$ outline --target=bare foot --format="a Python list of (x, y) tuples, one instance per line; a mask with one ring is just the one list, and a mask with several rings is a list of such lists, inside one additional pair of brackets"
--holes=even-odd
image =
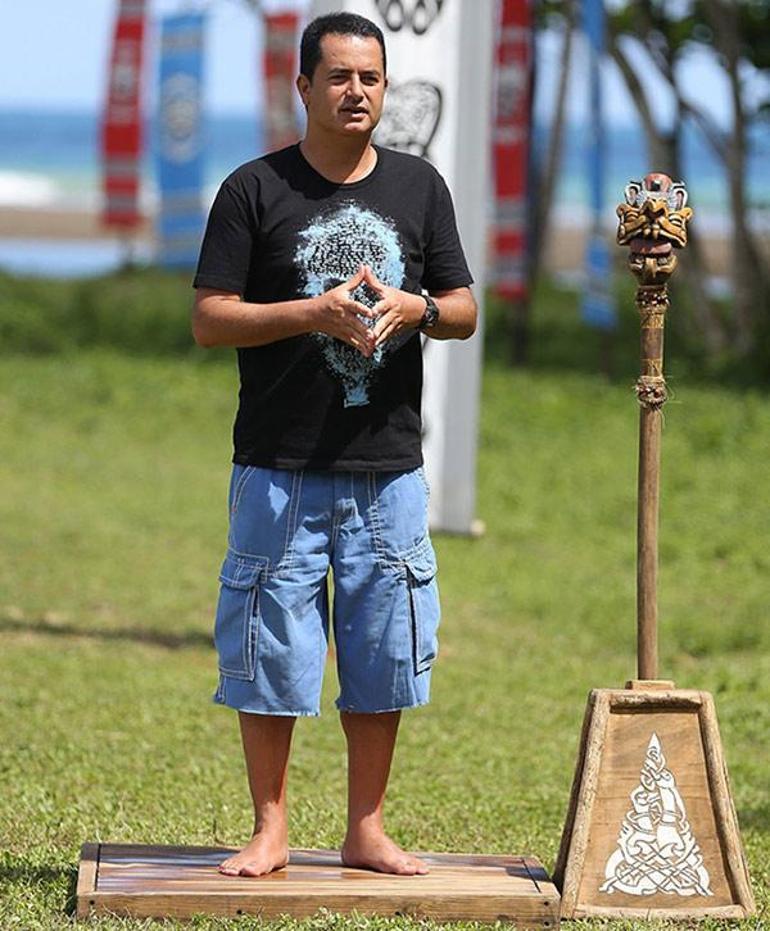
[(261, 831), (253, 836), (250, 842), (240, 851), (222, 862), (219, 867), (219, 871), (226, 875), (260, 876), (285, 867), (288, 861), (288, 847), (286, 837), (280, 832)]
[(342, 863), (347, 866), (374, 870), (379, 872), (403, 875), (424, 875), (430, 871), (424, 861), (402, 849), (380, 829), (372, 828), (366, 829), (360, 828), (354, 832), (349, 830), (341, 851)]

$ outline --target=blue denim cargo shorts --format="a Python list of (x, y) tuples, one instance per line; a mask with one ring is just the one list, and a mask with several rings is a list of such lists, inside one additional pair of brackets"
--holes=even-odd
[(423, 468), (396, 472), (349, 472), (277, 469), (237, 465), (233, 467), (229, 495), (230, 526), (227, 551), (219, 579), (221, 584), (215, 624), (215, 642), (218, 654), (219, 682), (213, 701), (246, 712), (294, 716), (318, 714), (330, 629), (330, 600), (340, 692), (336, 702), (339, 710), (363, 713), (386, 712), (428, 703), (431, 669), (437, 654), (437, 629), (440, 617), (435, 555), (428, 532), (428, 489)]

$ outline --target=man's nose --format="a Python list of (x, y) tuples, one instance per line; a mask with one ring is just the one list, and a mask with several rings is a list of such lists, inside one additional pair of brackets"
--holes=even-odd
[(363, 87), (359, 76), (355, 74), (351, 75), (351, 76), (348, 88), (350, 95), (354, 97), (359, 98), (363, 96)]

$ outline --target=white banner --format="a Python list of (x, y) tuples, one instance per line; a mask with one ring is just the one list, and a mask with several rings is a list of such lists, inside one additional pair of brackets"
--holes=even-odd
[[(374, 138), (378, 143), (428, 157), (444, 177), (453, 195), (463, 247), (475, 281), (474, 292), (481, 310), (483, 304), (490, 174), (491, 68), (494, 55), (493, 28), (496, 5), (492, 0), (313, 0), (312, 16), (343, 10), (366, 16), (382, 28), (386, 42), (389, 85), (382, 120)], [(426, 370), (423, 411), (426, 468), (431, 486), (431, 527), (459, 533), (474, 532), (478, 417), (483, 340), (480, 331), (469, 341), (425, 341)]]

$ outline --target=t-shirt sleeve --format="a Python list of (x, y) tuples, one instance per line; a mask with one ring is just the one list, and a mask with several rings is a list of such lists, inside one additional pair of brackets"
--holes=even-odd
[(428, 290), (446, 290), (471, 285), (473, 279), (467, 264), (458, 233), (455, 214), (450, 193), (442, 177), (436, 172), (432, 196), (432, 208), (429, 212), (426, 234), (425, 267), (421, 286)]
[(226, 180), (221, 186), (211, 207), (202, 243), (196, 272), (192, 287), (210, 287), (243, 295), (246, 287), (256, 230), (256, 222), (243, 196)]

